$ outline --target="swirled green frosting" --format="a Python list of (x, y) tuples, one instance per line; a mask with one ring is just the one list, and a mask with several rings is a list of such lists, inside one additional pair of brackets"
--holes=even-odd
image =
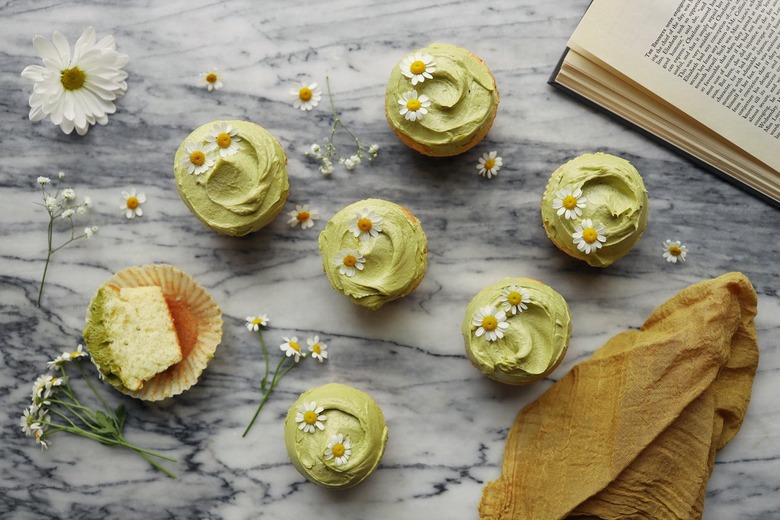
[[(289, 185), (286, 167), (286, 154), (275, 137), (261, 126), (246, 121), (214, 121), (198, 128), (187, 137), (177, 151), (174, 160), (174, 172), (178, 191), (182, 199), (192, 213), (208, 227), (222, 233), (235, 236), (242, 236), (258, 230), (271, 222), (283, 208), (289, 192)], [(219, 158), (209, 170), (199, 175), (190, 174), (180, 160), (186, 155), (185, 145), (191, 143), (199, 145), (209, 134), (215, 124), (227, 123), (237, 130), (237, 136), (241, 138), (238, 152), (229, 157)]]
[[(476, 143), (485, 134), (492, 124), (499, 101), (499, 97), (494, 78), (488, 68), (482, 61), (465, 49), (449, 44), (436, 43), (414, 52), (431, 54), (436, 70), (432, 74), (433, 78), (413, 86), (408, 78), (403, 75), (398, 65), (394, 66), (387, 85), (385, 104), (386, 117), (393, 129), (421, 145), (430, 156), (451, 156), (465, 151)], [(398, 101), (404, 93), (415, 89), (419, 95), (425, 95), (432, 101), (427, 114), (419, 121), (410, 121), (400, 114)]]
[[(398, 204), (378, 199), (367, 199), (349, 205), (336, 213), (319, 236), (319, 247), (323, 262), (323, 268), (333, 288), (344, 294), (355, 303), (376, 310), (387, 302), (409, 294), (419, 285), (425, 273), (427, 265), (427, 238), (418, 219)], [(382, 219), (382, 232), (366, 241), (356, 238), (350, 230), (350, 225), (364, 209), (372, 211)], [(352, 278), (340, 273), (335, 262), (340, 252), (346, 249), (358, 250), (365, 259), (364, 270), (357, 270)]]
[[(541, 209), (544, 228), (549, 238), (560, 248), (573, 257), (585, 261), (591, 266), (605, 267), (626, 255), (639, 240), (647, 224), (649, 204), (648, 195), (639, 172), (627, 160), (605, 153), (584, 154), (563, 164), (552, 174), (543, 196)], [(599, 222), (605, 226), (606, 241), (601, 248), (588, 254), (578, 250), (572, 237), (576, 226), (583, 219), (591, 219), (594, 223)], [(588, 200), (580, 218), (570, 220), (558, 215), (552, 205), (557, 192), (566, 188), (582, 190), (582, 195)]]
[[(291, 462), (301, 474), (314, 483), (329, 488), (347, 488), (360, 483), (372, 473), (382, 458), (388, 437), (388, 430), (381, 409), (369, 395), (357, 389), (341, 384), (326, 384), (303, 393), (288, 411), (285, 423), (285, 443)], [(328, 418), (321, 422), (324, 428), (310, 433), (302, 431), (295, 420), (300, 407), (313, 402), (324, 410), (319, 414)], [(330, 436), (343, 434), (351, 442), (351, 454), (346, 464), (337, 465), (335, 459), (325, 460), (324, 456)]]
[[(485, 288), (475, 296), (467, 306), (462, 328), (467, 356), (473, 365), (488, 377), (500, 382), (519, 385), (529, 383), (545, 377), (557, 367), (566, 353), (571, 332), (571, 319), (568, 306), (563, 297), (549, 286), (528, 278), (505, 278), (497, 283)], [(501, 311), (502, 290), (515, 285), (527, 290), (530, 300), (527, 310), (515, 314), (507, 313), (508, 330), (503, 331), (504, 336), (494, 341), (488, 341), (485, 335), (478, 338), (475, 334), (478, 327), (471, 324), (473, 319), (480, 307), (491, 306)]]

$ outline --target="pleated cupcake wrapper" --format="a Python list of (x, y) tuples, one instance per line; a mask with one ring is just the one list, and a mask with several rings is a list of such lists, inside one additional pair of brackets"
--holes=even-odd
[[(105, 284), (121, 288), (132, 287), (159, 286), (162, 290), (172, 315), (182, 348), (183, 360), (145, 382), (142, 388), (134, 392), (119, 384), (114, 386), (121, 392), (136, 398), (148, 401), (157, 401), (180, 394), (196, 384), (207, 364), (213, 358), (222, 336), (222, 314), (220, 308), (203, 287), (182, 271), (165, 263), (127, 268), (114, 274)], [(88, 310), (87, 320), (91, 319)]]

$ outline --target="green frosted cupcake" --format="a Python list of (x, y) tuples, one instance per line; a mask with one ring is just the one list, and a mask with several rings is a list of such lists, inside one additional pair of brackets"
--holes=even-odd
[(424, 276), (427, 265), (427, 238), (419, 221), (406, 209), (394, 203), (378, 199), (366, 199), (347, 206), (334, 215), (319, 236), (319, 247), (322, 257), (324, 270), (333, 288), (345, 295), (355, 303), (376, 310), (389, 301), (400, 298), (414, 291)]
[(543, 378), (555, 370), (565, 356), (571, 333), (571, 319), (568, 306), (563, 297), (547, 285), (528, 278), (504, 278), (499, 282), (484, 289), (473, 298), (467, 307), (462, 326), (462, 331), (467, 355), (472, 364), (486, 376), (500, 382), (517, 385), (527, 384)]
[(541, 210), (544, 228), (548, 236), (558, 248), (573, 257), (582, 260), (595, 267), (605, 267), (626, 255), (639, 240), (647, 224), (649, 203), (648, 195), (639, 172), (625, 159), (604, 153), (582, 155), (560, 166), (551, 176), (542, 199)]
[(388, 437), (388, 431), (382, 411), (374, 400), (366, 393), (343, 384), (326, 384), (303, 393), (289, 410), (285, 423), (285, 444), (292, 464), (301, 474), (314, 483), (327, 488), (347, 488), (359, 484), (372, 473), (382, 458)]
[(499, 101), (495, 78), (482, 60), (465, 49), (450, 44), (434, 43), (427, 47), (414, 51), (401, 60), (391, 73), (386, 90), (385, 115), (392, 130), (406, 145), (426, 155), (439, 157), (456, 155), (464, 152), (476, 145), (484, 138), (493, 124)]
[(286, 155), (277, 139), (261, 126), (246, 121), (214, 121), (198, 128), (185, 139), (177, 151), (174, 160), (174, 171), (177, 189), (182, 199), (192, 213), (208, 227), (220, 233), (236, 236), (242, 236), (258, 230), (271, 222), (281, 211), (288, 197), (289, 185), (286, 167)]

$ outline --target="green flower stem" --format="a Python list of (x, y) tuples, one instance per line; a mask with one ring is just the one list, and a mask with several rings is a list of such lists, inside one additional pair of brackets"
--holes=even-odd
[(43, 289), (47, 273), (50, 260), (53, 253), (52, 248), (52, 241), (53, 225), (54, 221), (52, 216), (50, 212), (50, 221), (48, 227), (47, 237), (48, 243), (48, 252), (45, 264), (45, 266), (40, 286), (36, 306), (40, 307)]
[[(114, 416), (113, 411), (109, 405), (101, 395), (92, 384), (90, 380), (86, 375), (81, 364), (82, 363), (77, 363), (80, 372), (83, 378), (93, 393), (101, 403), (106, 411), (113, 417)], [(64, 368), (63, 373), (64, 375)]]
[[(95, 419), (90, 420), (84, 417), (75, 410), (80, 409), (94, 413), (92, 410), (77, 403), (70, 403), (57, 399), (50, 399), (51, 404), (59, 404), (66, 408), (71, 413), (79, 419), (85, 426), (92, 428), (98, 427), (98, 424), (93, 420)], [(64, 418), (64, 415), (52, 409), (51, 411)]]
[(332, 95), (329, 82), (329, 77), (326, 75), (326, 89), (331, 108), (333, 119), (330, 135), (327, 147), (328, 155), (328, 159), (332, 160), (332, 155), (336, 152), (336, 148), (333, 144), (333, 140), (337, 129), (339, 126), (347, 132), (355, 142), (357, 149), (357, 155), (362, 157), (362, 146), (357, 136), (344, 125), (338, 114)]
[(253, 417), (241, 437), (246, 437), (246, 436), (256, 420), (263, 407), (268, 400), (270, 395), (281, 380), (281, 379), (295, 364), (292, 365), (285, 370), (280, 377), (279, 372), (283, 364), (287, 357), (282, 357), (279, 362), (274, 372), (272, 380), (268, 389), (263, 392), (263, 397)]
[(267, 380), (269, 372), (269, 368), (268, 361), (269, 356), (266, 344), (265, 344), (261, 329), (258, 329), (258, 332), (260, 339), (263, 351), (265, 368), (265, 374), (262, 380), (261, 385), (261, 390), (265, 393)]

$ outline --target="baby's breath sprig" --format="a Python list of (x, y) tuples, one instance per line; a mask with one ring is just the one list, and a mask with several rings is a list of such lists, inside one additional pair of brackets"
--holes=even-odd
[[(46, 450), (50, 444), (49, 437), (58, 432), (65, 432), (91, 439), (108, 446), (120, 446), (131, 450), (146, 460), (153, 466), (172, 478), (177, 477), (157, 462), (155, 458), (172, 462), (177, 460), (148, 450), (126, 441), (123, 432), (127, 412), (122, 404), (113, 409), (90, 381), (80, 362), (89, 356), (80, 344), (75, 351), (65, 352), (48, 363), (49, 370), (61, 372), (59, 377), (48, 374), (40, 375), (33, 384), (31, 404), (24, 411), (20, 421), (22, 432), (35, 438), (36, 443)], [(66, 371), (68, 365), (75, 365), (88, 386), (102, 406), (102, 409), (93, 409), (79, 401), (69, 381)]]
[[(372, 144), (366, 148), (361, 142), (355, 133), (350, 130), (342, 121), (336, 108), (331, 91), (328, 78), (326, 75), (326, 89), (331, 108), (332, 116), (330, 135), (323, 149), (319, 144), (312, 144), (309, 150), (305, 152), (306, 156), (314, 158), (320, 162), (319, 170), (322, 174), (328, 176), (334, 172), (334, 161), (344, 165), (346, 169), (352, 171), (365, 159), (370, 161), (377, 157), (379, 149), (378, 144)], [(334, 137), (339, 127), (343, 129), (354, 141), (356, 148), (355, 153), (348, 156), (342, 156), (334, 142)]]
[[(41, 188), (43, 202), (42, 206), (46, 211), (49, 217), (47, 236), (48, 251), (36, 304), (40, 308), (43, 290), (50, 261), (53, 254), (73, 242), (83, 238), (90, 239), (98, 230), (98, 226), (85, 227), (81, 233), (77, 233), (74, 219), (74, 215), (83, 215), (93, 205), (90, 197), (84, 197), (81, 203), (76, 203), (76, 192), (71, 188), (61, 188), (61, 182), (64, 178), (64, 172), (59, 172), (56, 187), (56, 191), (52, 194), (46, 187), (51, 184), (51, 179), (41, 176), (37, 178), (37, 183)], [(70, 226), (70, 237), (54, 248), (53, 241), (54, 226), (57, 220), (66, 220)]]
[[(283, 337), (284, 341), (279, 347), (285, 354), (278, 362), (269, 382), (269, 353), (261, 330), (269, 325), (270, 320), (266, 314), (256, 316), (250, 316), (246, 318), (246, 326), (248, 330), (258, 332), (263, 352), (264, 362), (264, 376), (261, 382), (260, 387), (262, 394), (262, 398), (254, 415), (243, 433), (242, 437), (246, 436), (253, 425), (262, 409), (268, 400), (270, 395), (283, 378), (294, 368), (299, 365), (299, 362), (307, 357), (307, 353), (303, 352), (297, 337)], [(319, 340), (319, 336), (307, 339), (308, 349), (312, 357), (321, 363), (328, 358), (327, 345)]]

